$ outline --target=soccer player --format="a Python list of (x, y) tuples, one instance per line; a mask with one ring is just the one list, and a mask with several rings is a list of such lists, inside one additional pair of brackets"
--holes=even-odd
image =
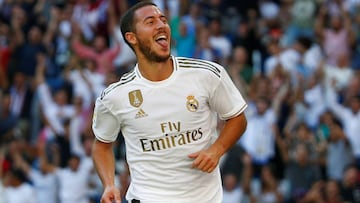
[[(104, 186), (101, 203), (120, 202), (120, 193), (114, 184), (114, 158), (112, 150), (112, 144), (121, 130), (124, 137), (126, 146), (126, 156), (129, 167), (131, 182), (125, 198), (130, 202), (153, 203), (181, 203), (187, 202), (206, 203), (220, 203), (222, 199), (222, 189), (219, 165), (219, 160), (241, 136), (245, 130), (247, 122), (244, 112), (247, 105), (242, 96), (229, 77), (224, 68), (213, 62), (189, 58), (175, 57), (170, 54), (170, 30), (168, 22), (165, 16), (154, 3), (142, 1), (129, 9), (121, 19), (121, 31), (125, 40), (137, 56), (137, 64), (132, 71), (122, 77), (120, 81), (109, 86), (96, 101), (93, 120), (93, 130), (96, 137), (93, 147), (92, 156), (98, 173)], [(217, 116), (226, 121), (219, 135), (217, 129)]]

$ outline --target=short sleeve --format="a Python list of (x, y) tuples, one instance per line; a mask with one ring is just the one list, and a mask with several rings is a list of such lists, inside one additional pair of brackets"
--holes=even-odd
[(106, 106), (100, 98), (99, 97), (96, 101), (94, 111), (92, 127), (94, 133), (96, 138), (101, 141), (107, 143), (109, 143), (115, 141), (117, 137), (120, 130), (120, 124), (119, 122), (115, 116)]
[(213, 93), (210, 98), (210, 105), (219, 115), (220, 119), (225, 120), (235, 117), (239, 115), (246, 109), (247, 105), (243, 97), (229, 76), (225, 69), (221, 67), (221, 75), (220, 80)]

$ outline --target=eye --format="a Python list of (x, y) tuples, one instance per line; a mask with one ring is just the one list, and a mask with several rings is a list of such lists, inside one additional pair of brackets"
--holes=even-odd
[(162, 17), (161, 20), (164, 24), (167, 24), (168, 22), (166, 18), (164, 17)]

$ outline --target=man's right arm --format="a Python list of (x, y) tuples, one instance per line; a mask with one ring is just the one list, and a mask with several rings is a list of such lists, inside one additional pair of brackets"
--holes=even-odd
[(103, 195), (102, 196), (101, 203), (107, 203), (120, 202), (120, 193), (119, 189), (115, 186), (114, 182), (115, 176), (115, 159), (113, 151), (113, 143), (116, 139), (119, 133), (120, 129), (120, 124), (117, 118), (111, 111), (108, 107), (111, 102), (111, 100), (106, 99), (105, 94), (96, 100), (94, 111), (92, 127), (95, 137), (96, 137), (92, 147), (92, 158), (97, 172), (102, 182), (104, 189)]
[(104, 192), (101, 201), (103, 203), (111, 203), (115, 201), (120, 203), (120, 191), (115, 185), (114, 181), (115, 177), (115, 163), (114, 156), (112, 148), (112, 143), (108, 143), (102, 142), (96, 139), (95, 140), (92, 149), (92, 157), (97, 172), (102, 182), (104, 188)]

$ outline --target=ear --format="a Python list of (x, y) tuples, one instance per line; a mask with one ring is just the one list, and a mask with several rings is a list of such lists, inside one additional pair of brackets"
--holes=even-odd
[(125, 35), (125, 40), (127, 41), (132, 45), (133, 45), (137, 43), (137, 40), (135, 36), (135, 33), (131, 32), (126, 32)]

